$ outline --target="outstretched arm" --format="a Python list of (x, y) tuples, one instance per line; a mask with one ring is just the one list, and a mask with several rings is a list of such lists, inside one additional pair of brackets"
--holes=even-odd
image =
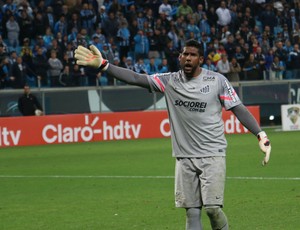
[(268, 163), (270, 157), (271, 149), (271, 145), (269, 140), (265, 132), (261, 130), (257, 122), (253, 116), (246, 107), (242, 104), (239, 105), (234, 107), (231, 110), (243, 125), (252, 133), (258, 138), (259, 142), (260, 149), (261, 149), (264, 154), (265, 152), (265, 157), (262, 163), (264, 165)]
[(146, 88), (150, 88), (147, 75), (145, 74), (139, 74), (131, 70), (113, 65), (109, 64), (109, 65), (106, 71), (109, 75), (111, 75), (117, 79), (125, 82), (131, 85), (135, 85), (140, 86)]
[(78, 47), (75, 51), (75, 57), (77, 60), (77, 64), (79, 65), (88, 66), (99, 69), (99, 71), (105, 71), (110, 75), (117, 79), (125, 82), (129, 84), (139, 86), (150, 89), (150, 84), (149, 84), (147, 75), (145, 74), (139, 74), (131, 70), (124, 68), (123, 68), (109, 64), (107, 60), (103, 59), (101, 52), (94, 45), (90, 45), (90, 49), (88, 49), (82, 46), (78, 46)]

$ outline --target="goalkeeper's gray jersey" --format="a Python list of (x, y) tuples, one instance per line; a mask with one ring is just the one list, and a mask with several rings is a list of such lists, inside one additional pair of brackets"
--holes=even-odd
[(148, 78), (152, 91), (157, 91), (165, 94), (166, 102), (168, 108), (172, 139), (173, 153), (173, 157), (196, 157), (219, 156), (225, 156), (227, 144), (224, 134), (224, 126), (222, 118), (222, 106), (227, 110), (242, 103), (232, 86), (224, 76), (218, 73), (203, 69), (200, 75), (191, 79), (186, 78), (182, 70), (172, 73), (150, 75)]

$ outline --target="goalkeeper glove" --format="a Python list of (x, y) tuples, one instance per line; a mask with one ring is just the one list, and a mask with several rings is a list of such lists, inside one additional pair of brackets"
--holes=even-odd
[(259, 141), (259, 145), (261, 150), (265, 155), (265, 157), (263, 161), (262, 160), (262, 165), (266, 165), (268, 162), (270, 157), (271, 149), (271, 145), (269, 140), (265, 132), (263, 131), (262, 131), (257, 134), (257, 137)]
[(101, 52), (98, 50), (96, 46), (92, 45), (89, 48), (91, 49), (88, 49), (80, 45), (79, 45), (77, 49), (75, 51), (75, 56), (74, 54), (75, 59), (77, 59), (76, 63), (79, 65), (88, 66), (96, 68), (99, 68), (99, 70), (106, 70), (108, 67), (108, 61), (105, 59), (103, 59)]

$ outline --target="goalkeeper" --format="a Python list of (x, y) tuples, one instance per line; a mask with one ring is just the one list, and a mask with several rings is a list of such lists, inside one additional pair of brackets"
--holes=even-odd
[(172, 154), (176, 159), (175, 174), (175, 201), (176, 207), (186, 208), (186, 230), (202, 230), (201, 213), (204, 209), (210, 220), (212, 229), (225, 230), (229, 229), (228, 221), (222, 209), (223, 205), (226, 168), (225, 156), (227, 144), (224, 133), (224, 126), (222, 118), (222, 106), (227, 110), (231, 110), (243, 125), (258, 138), (260, 148), (265, 155), (263, 165), (268, 164), (271, 148), (270, 143), (265, 132), (260, 127), (252, 115), (242, 103), (232, 86), (224, 76), (218, 73), (207, 70), (200, 67), (204, 60), (203, 51), (199, 43), (194, 40), (188, 40), (179, 56), (179, 60), (181, 69), (177, 72), (151, 75), (136, 73), (130, 70), (109, 64), (107, 60), (103, 59), (99, 50), (94, 46), (90, 46), (90, 49), (80, 46), (75, 50), (75, 56), (78, 65), (90, 66), (106, 72), (121, 81), (146, 88), (153, 92), (159, 92), (164, 93), (166, 101), (171, 128)]

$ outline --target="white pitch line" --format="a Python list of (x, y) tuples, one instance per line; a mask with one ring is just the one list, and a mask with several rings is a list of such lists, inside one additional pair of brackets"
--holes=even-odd
[[(60, 178), (65, 179), (63, 178), (86, 179), (92, 178), (107, 179), (174, 179), (174, 176), (123, 176), (117, 175), (113, 176), (105, 175), (0, 175), (0, 178)], [(232, 180), (283, 180), (296, 181), (300, 180), (300, 177), (234, 177), (230, 176), (226, 178)]]

